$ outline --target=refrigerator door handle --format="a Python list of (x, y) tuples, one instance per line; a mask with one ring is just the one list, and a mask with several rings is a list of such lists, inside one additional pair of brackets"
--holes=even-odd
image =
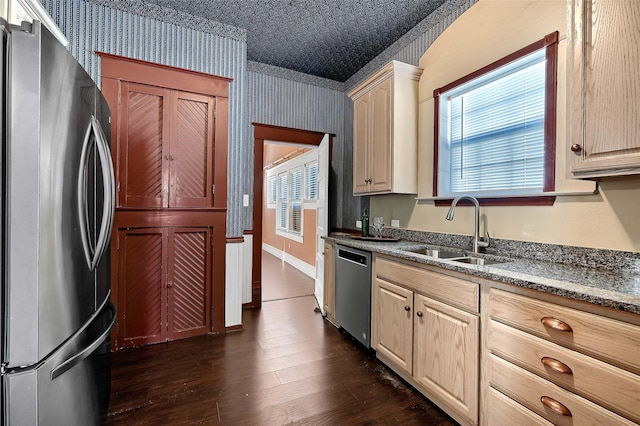
[[(88, 321), (87, 326), (95, 319), (103, 314), (105, 310), (109, 310), (111, 312), (112, 318), (108, 326), (93, 342), (74, 355), (62, 362), (52, 369), (50, 375), (52, 381), (81, 362), (95, 351), (107, 338), (110, 334), (116, 319), (116, 308), (110, 300), (110, 294), (105, 300), (106, 303), (101, 310)], [(86, 325), (80, 329), (82, 330), (86, 328)]]
[(95, 250), (87, 229), (89, 222), (86, 195), (87, 174), (91, 136), (93, 129), (93, 121), (91, 120), (86, 130), (81, 152), (77, 189), (78, 195), (78, 210), (81, 239), (87, 265), (91, 271), (94, 269), (93, 265), (93, 259)]
[[(80, 219), (80, 226), (81, 238), (87, 264), (90, 270), (94, 270), (98, 264), (108, 245), (113, 224), (115, 204), (115, 185), (114, 170), (108, 143), (99, 121), (92, 115), (85, 135), (80, 160), (80, 169), (78, 181), (78, 212)], [(91, 136), (93, 134), (101, 166), (103, 183), (103, 207), (101, 224), (97, 242), (94, 246), (87, 230), (89, 221), (85, 195), (87, 182), (86, 172), (88, 167)]]
[(92, 261), (93, 269), (97, 266), (109, 243), (112, 229), (115, 209), (115, 185), (114, 168), (109, 147), (109, 145), (100, 123), (96, 118), (92, 116), (91, 121), (97, 144), (98, 152), (100, 158), (103, 182), (103, 212), (101, 226), (96, 245), (96, 251)]

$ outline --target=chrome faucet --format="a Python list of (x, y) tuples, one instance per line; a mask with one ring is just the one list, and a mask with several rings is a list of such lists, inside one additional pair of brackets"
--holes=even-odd
[(466, 199), (470, 201), (474, 204), (475, 210), (475, 224), (474, 228), (473, 249), (473, 253), (478, 253), (480, 248), (486, 248), (490, 246), (490, 238), (488, 233), (485, 229), (485, 237), (479, 237), (479, 202), (475, 197), (471, 196), (464, 195), (455, 198), (452, 203), (450, 208), (446, 216), (446, 220), (453, 221), (455, 209), (457, 204), (460, 200)]

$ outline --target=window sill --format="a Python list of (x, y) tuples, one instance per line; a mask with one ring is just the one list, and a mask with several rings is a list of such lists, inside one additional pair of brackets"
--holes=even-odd
[[(575, 196), (594, 195), (598, 193), (597, 187), (595, 191), (583, 192), (551, 192), (536, 194), (510, 195), (498, 196), (476, 196), (482, 206), (552, 206), (555, 202), (557, 196)], [(455, 197), (448, 196), (446, 197), (418, 197), (414, 199), (419, 203), (432, 202), (437, 206), (450, 206), (452, 201)], [(467, 200), (461, 200), (461, 204), (467, 203)]]
[(276, 235), (289, 239), (302, 244), (304, 241), (303, 235), (301, 234), (292, 233), (284, 230), (276, 229)]

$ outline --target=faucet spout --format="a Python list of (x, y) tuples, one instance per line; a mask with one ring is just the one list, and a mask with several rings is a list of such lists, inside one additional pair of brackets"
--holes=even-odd
[(480, 248), (485, 248), (490, 246), (490, 239), (489, 235), (487, 231), (485, 231), (485, 237), (479, 237), (479, 215), (480, 217), (479, 209), (480, 207), (477, 198), (467, 195), (457, 197), (453, 200), (450, 208), (446, 216), (446, 220), (451, 221), (454, 219), (455, 210), (458, 202), (464, 199), (471, 201), (473, 203), (475, 211), (474, 231), (473, 244), (473, 252), (478, 253)]

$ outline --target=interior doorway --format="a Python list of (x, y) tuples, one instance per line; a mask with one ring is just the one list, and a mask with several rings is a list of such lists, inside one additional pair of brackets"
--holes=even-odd
[[(262, 301), (262, 267), (263, 249), (262, 245), (263, 225), (263, 213), (262, 208), (265, 196), (264, 191), (265, 180), (264, 163), (265, 143), (276, 142), (285, 142), (304, 146), (319, 147), (322, 141), (326, 140), (325, 152), (331, 152), (331, 136), (322, 133), (254, 123), (254, 170), (253, 225), (252, 274), (252, 301), (244, 306), (259, 308)], [(328, 168), (328, 160), (323, 167)], [(324, 228), (328, 228), (327, 224), (323, 223)], [(327, 211), (325, 203), (323, 209)]]

